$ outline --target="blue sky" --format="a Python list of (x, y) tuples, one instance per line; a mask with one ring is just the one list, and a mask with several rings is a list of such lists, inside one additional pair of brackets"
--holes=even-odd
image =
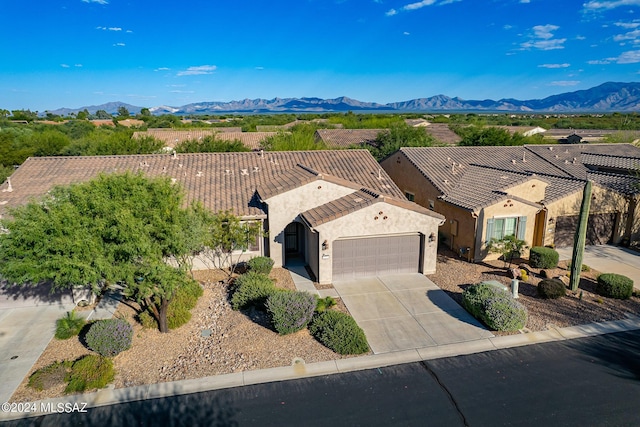
[(0, 0), (0, 34), (3, 46), (0, 55), (0, 108), (44, 111), (64, 107), (75, 108), (118, 100), (145, 107), (164, 105), (178, 106), (200, 101), (229, 101), (247, 98), (306, 97), (332, 98), (346, 96), (363, 101), (386, 103), (442, 94), (468, 99), (503, 98), (536, 99), (563, 92), (586, 89), (608, 81), (635, 82), (640, 79), (640, 0), (420, 0), (327, 0), (263, 1), (189, 0), (175, 1), (123, 0), (38, 0), (31, 2)]

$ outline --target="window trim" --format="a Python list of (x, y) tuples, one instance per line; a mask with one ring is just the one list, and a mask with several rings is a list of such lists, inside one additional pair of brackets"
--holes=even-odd
[(405, 190), (405, 195), (406, 199), (412, 202), (415, 202), (415, 193), (408, 191)]

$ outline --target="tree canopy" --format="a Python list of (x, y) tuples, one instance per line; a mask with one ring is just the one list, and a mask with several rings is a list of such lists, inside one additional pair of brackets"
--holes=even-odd
[(179, 286), (185, 283), (187, 263), (178, 261), (179, 269), (166, 264), (167, 257), (184, 261), (185, 256), (201, 250), (204, 237), (201, 210), (198, 206), (183, 207), (184, 193), (167, 178), (150, 179), (138, 174), (127, 173), (101, 176), (86, 183), (56, 188), (40, 201), (35, 201), (11, 211), (12, 218), (1, 222), (8, 232), (0, 235), (0, 274), (11, 282), (25, 285), (49, 282), (53, 290), (91, 284), (96, 290), (102, 284), (122, 284), (125, 288), (125, 294), (152, 310), (163, 332), (167, 332), (166, 308)]

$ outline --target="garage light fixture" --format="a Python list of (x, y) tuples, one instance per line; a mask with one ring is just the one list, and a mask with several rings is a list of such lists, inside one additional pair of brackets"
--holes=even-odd
[(325, 251), (329, 249), (329, 244), (327, 240), (324, 240), (322, 244), (322, 250)]

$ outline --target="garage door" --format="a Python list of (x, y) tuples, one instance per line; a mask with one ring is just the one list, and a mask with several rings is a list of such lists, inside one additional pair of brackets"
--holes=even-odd
[[(597, 245), (610, 243), (613, 238), (613, 234), (615, 222), (616, 214), (593, 214), (589, 216), (586, 239), (586, 245)], [(575, 232), (577, 227), (579, 216), (563, 216), (557, 218), (554, 241), (555, 247), (566, 247), (573, 246)]]
[(333, 280), (356, 278), (388, 274), (419, 272), (420, 244), (420, 235), (405, 235), (403, 236), (382, 236), (369, 238), (336, 240), (333, 244)]

